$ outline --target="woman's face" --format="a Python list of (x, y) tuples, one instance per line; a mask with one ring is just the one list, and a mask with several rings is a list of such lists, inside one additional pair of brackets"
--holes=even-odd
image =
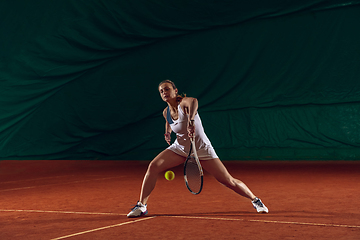
[(176, 99), (177, 97), (178, 90), (177, 89), (173, 89), (173, 87), (171, 83), (164, 83), (159, 86), (159, 91), (160, 95), (163, 100), (163, 101), (167, 102), (171, 100), (172, 99)]

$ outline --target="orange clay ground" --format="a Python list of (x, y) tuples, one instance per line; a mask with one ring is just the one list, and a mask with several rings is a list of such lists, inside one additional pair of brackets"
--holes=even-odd
[(277, 239), (342, 239), (346, 240), (360, 239), (360, 161), (223, 161), (230, 173), (246, 183), (255, 194), (260, 197), (269, 209), (269, 214), (257, 214), (250, 201), (238, 195), (221, 185), (211, 176), (205, 173), (203, 191), (198, 195), (192, 195), (185, 186), (182, 166), (172, 169), (176, 175), (174, 181), (168, 181), (161, 175), (148, 203), (149, 214), (142, 218), (130, 219), (125, 216), (138, 199), (141, 183), (149, 161), (70, 161), (66, 160), (46, 161), (0, 161), (0, 239), (22, 240), (57, 239), (202, 239)]

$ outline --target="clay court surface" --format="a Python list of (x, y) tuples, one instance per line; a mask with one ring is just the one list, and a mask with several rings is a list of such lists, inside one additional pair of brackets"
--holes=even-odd
[(281, 161), (223, 161), (231, 174), (245, 182), (256, 195), (260, 197), (269, 209), (269, 214), (257, 214), (253, 208), (251, 202), (219, 184), (213, 177), (205, 173), (204, 186), (202, 193), (196, 196), (191, 194), (184, 185), (182, 166), (172, 169), (176, 175), (174, 181), (168, 181), (161, 175), (148, 203), (149, 214), (142, 218), (130, 219), (125, 216), (138, 199), (141, 183), (149, 161), (0, 161), (0, 239), (22, 240), (43, 239), (176, 239), (340, 239), (348, 240), (360, 238), (360, 161)]

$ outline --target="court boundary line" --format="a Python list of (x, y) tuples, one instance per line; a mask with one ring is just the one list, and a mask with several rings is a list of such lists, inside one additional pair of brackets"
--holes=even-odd
[(154, 218), (157, 216), (152, 216), (154, 217), (147, 217), (135, 220), (122, 223), (98, 228), (85, 231), (72, 234), (64, 236), (51, 239), (52, 240), (58, 240), (72, 237), (89, 233), (93, 232), (107, 229), (121, 226), (138, 222), (146, 220), (149, 220)]
[(20, 183), (24, 182), (35, 181), (47, 179), (53, 179), (65, 177), (68, 177), (77, 176), (74, 174), (70, 175), (56, 176), (46, 177), (32, 178), (20, 180), (12, 180), (4, 181), (0, 182), (0, 184), (7, 184)]
[[(70, 174), (66, 175), (60, 175), (47, 177), (43, 177), (31, 178), (19, 180), (13, 180), (1, 181), (0, 184), (7, 184), (20, 183), (24, 182), (35, 181), (47, 179), (51, 179), (64, 178), (78, 176), (75, 174)], [(85, 175), (85, 177), (102, 177), (102, 175), (90, 174), (92, 175)]]
[(256, 222), (269, 223), (287, 224), (300, 225), (317, 226), (328, 227), (334, 227), (353, 228), (360, 228), (360, 226), (356, 225), (333, 224), (316, 223), (298, 222), (285, 221), (271, 220), (264, 220), (248, 219), (250, 220), (244, 219), (222, 218), (210, 217), (205, 217), (185, 216), (164, 216), (159, 215), (158, 217), (168, 217), (177, 218), (196, 219), (213, 220), (232, 221)]
[(25, 210), (17, 209), (19, 210), (13, 209), (0, 209), (0, 212), (17, 212), (36, 213), (44, 213), (69, 214), (89, 215), (111, 215), (120, 216), (124, 216), (127, 214), (111, 213), (107, 213), (89, 212), (80, 212), (74, 211), (50, 210)]
[(17, 190), (31, 189), (50, 186), (62, 185), (73, 184), (86, 182), (95, 181), (107, 180), (108, 179), (121, 178), (121, 176), (116, 176), (118, 177), (113, 177), (99, 178), (95, 179), (81, 180), (69, 182), (55, 183), (51, 184), (37, 185), (26, 187), (21, 187), (17, 188), (7, 189), (0, 190), (0, 192), (16, 191)]
[[(334, 224), (318, 223), (299, 222), (293, 221), (270, 220), (252, 219), (242, 219), (230, 218), (210, 217), (206, 217), (198, 216), (200, 217), (193, 216), (159, 215), (155, 215), (151, 218), (158, 217), (180, 218), (189, 219), (195, 219), (212, 220), (233, 221), (256, 222), (267, 223), (284, 224), (301, 225), (314, 226), (331, 227), (354, 228), (360, 228), (360, 226), (358, 225)], [(25, 210), (17, 209), (19, 210), (11, 209), (0, 209), (0, 212), (16, 212), (39, 213), (53, 213), (68, 214), (91, 215), (105, 215), (122, 216), (126, 216), (126, 214), (112, 213), (85, 212), (69, 211), (64, 211), (58, 210), (60, 211), (50, 210)], [(144, 217), (149, 218), (150, 217)]]

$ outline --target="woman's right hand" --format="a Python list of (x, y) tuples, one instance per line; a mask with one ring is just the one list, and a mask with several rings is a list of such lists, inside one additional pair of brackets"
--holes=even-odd
[(164, 134), (165, 140), (168, 144), (169, 145), (171, 145), (171, 133), (166, 133)]

